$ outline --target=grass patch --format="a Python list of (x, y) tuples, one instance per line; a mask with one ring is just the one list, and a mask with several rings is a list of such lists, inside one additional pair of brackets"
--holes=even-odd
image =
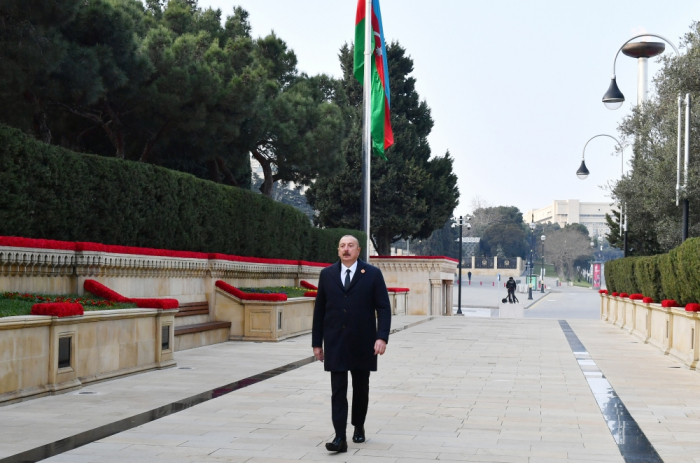
[[(71, 301), (66, 300), (66, 302), (73, 302), (72, 300), (80, 298), (82, 301), (86, 302), (83, 306), (85, 312), (94, 311), (112, 310), (137, 307), (135, 303), (122, 303), (110, 302), (110, 305), (92, 305), (98, 303), (109, 302), (104, 299), (95, 296), (89, 295), (80, 296), (76, 295), (65, 295), (59, 296), (55, 295), (35, 294), (23, 294), (20, 298), (16, 297), (16, 293), (0, 293), (0, 318), (4, 317), (30, 315), (32, 306), (37, 303), (46, 302), (52, 302), (55, 298), (71, 299)], [(40, 297), (48, 300), (43, 302)]]
[(585, 280), (580, 280), (582, 281), (574, 281), (573, 284), (575, 286), (589, 288), (593, 285)]
[(237, 288), (246, 293), (258, 293), (267, 294), (278, 293), (282, 293), (286, 294), (288, 298), (303, 297), (306, 292), (310, 290), (298, 287), (292, 287), (281, 286), (277, 287), (271, 287), (249, 288)]
[[(545, 264), (545, 276), (548, 277), (554, 277), (554, 278), (558, 277), (558, 275), (555, 270), (553, 265), (551, 264)], [(541, 263), (536, 263), (533, 267), (533, 275), (535, 275), (539, 276), (542, 267)]]

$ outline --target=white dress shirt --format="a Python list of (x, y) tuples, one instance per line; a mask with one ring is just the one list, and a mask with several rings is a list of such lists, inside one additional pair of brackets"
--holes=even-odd
[(350, 271), (350, 281), (352, 282), (355, 272), (357, 268), (357, 261), (355, 261), (355, 263), (350, 267), (349, 268), (345, 266), (345, 265), (341, 263), (341, 283), (344, 287), (345, 283), (345, 280), (348, 268)]

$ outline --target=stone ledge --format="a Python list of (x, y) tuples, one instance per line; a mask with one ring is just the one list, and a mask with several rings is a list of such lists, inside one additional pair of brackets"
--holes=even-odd
[(219, 321), (212, 322), (208, 322), (199, 324), (188, 325), (175, 329), (175, 336), (179, 336), (187, 334), (194, 333), (202, 332), (224, 328), (225, 329), (230, 329), (231, 325), (231, 322)]

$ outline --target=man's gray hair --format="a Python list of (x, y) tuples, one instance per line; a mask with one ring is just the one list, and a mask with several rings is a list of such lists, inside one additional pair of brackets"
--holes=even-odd
[(345, 238), (351, 238), (355, 240), (357, 244), (358, 248), (361, 248), (360, 242), (359, 241), (355, 236), (351, 235), (345, 235), (341, 237), (339, 241), (339, 246), (341, 241)]

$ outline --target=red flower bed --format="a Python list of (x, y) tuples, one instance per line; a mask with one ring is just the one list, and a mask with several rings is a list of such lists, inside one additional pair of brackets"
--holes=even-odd
[(300, 281), (300, 285), (303, 289), (304, 288), (315, 291), (318, 290), (318, 287), (304, 280), (302, 280)]
[(679, 307), (679, 304), (674, 300), (670, 300), (666, 299), (661, 302), (662, 307), (666, 308)]
[(612, 295), (613, 296), (615, 297), (619, 295), (618, 294), (617, 292), (613, 292)]
[(318, 291), (308, 291), (304, 293), (304, 297), (317, 297)]
[(649, 297), (644, 297), (642, 300), (642, 302), (646, 304), (653, 303), (653, 298)]
[(147, 298), (137, 298), (129, 300), (131, 302), (135, 302), (139, 308), (156, 308), (166, 310), (179, 308), (179, 302), (175, 299), (169, 299)]
[(76, 316), (84, 314), (83, 306), (78, 303), (39, 303), (33, 305), (31, 309), (31, 315), (38, 315), (64, 317)]
[(215, 286), (232, 295), (242, 300), (250, 300), (273, 301), (287, 301), (287, 295), (282, 293), (265, 294), (259, 293), (246, 293), (241, 291), (237, 288), (219, 279), (215, 284)]
[(389, 287), (386, 289), (390, 292), (395, 292), (399, 293), (408, 292), (411, 290), (408, 288), (390, 287)]
[(641, 300), (645, 297), (641, 294), (637, 293), (633, 294), (632, 294), (628, 297), (632, 300)]
[(21, 247), (43, 249), (47, 249), (64, 250), (75, 251), (76, 244), (72, 242), (59, 241), (42, 239), (38, 239), (15, 237), (0, 236), (0, 246), (15, 247)]
[(630, 297), (629, 296), (629, 294), (627, 293), (621, 293), (620, 292), (619, 297), (624, 298)]
[[(222, 254), (172, 250), (103, 244), (90, 242), (70, 242), (29, 238), (0, 236), (0, 246), (64, 250), (79, 252), (100, 252), (161, 257), (174, 257), (179, 258), (223, 260), (238, 262), (302, 266), (327, 267), (333, 264), (296, 260), (249, 257)], [(428, 259), (437, 257), (424, 257)]]
[(455, 262), (459, 262), (458, 259), (455, 259), (444, 256), (372, 256), (372, 258), (391, 259), (427, 259), (431, 260), (440, 259), (444, 259)]
[(608, 294), (608, 291), (606, 289), (602, 289), (598, 291), (600, 295), (601, 294)]
[(313, 262), (307, 261), (305, 261), (301, 260), (303, 261), (299, 261), (300, 265), (318, 267), (328, 267), (330, 266), (334, 264), (326, 263)]
[(111, 301), (124, 303), (128, 302), (132, 302), (130, 299), (123, 296), (114, 291), (98, 282), (94, 280), (85, 280), (84, 285), (84, 289), (89, 292), (95, 295)]
[(691, 312), (700, 312), (700, 304), (696, 303), (690, 303), (686, 305), (685, 310)]

